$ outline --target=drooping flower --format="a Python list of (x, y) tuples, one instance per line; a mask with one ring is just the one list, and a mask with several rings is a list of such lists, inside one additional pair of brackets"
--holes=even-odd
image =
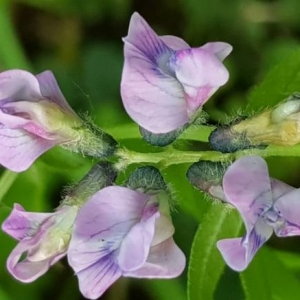
[(94, 156), (99, 157), (107, 154), (111, 154), (116, 144), (112, 138), (93, 125), (80, 119), (68, 104), (63, 95), (52, 72), (48, 71), (43, 72), (35, 76), (26, 71), (20, 70), (11, 70), (0, 73), (0, 164), (14, 171), (20, 172), (26, 170), (39, 156), (52, 147), (59, 144), (72, 151)]
[(147, 130), (154, 133), (166, 133), (177, 129), (190, 121), (194, 115), (218, 88), (226, 83), (229, 77), (228, 71), (222, 63), (226, 56), (231, 52), (232, 48), (229, 44), (221, 42), (208, 43), (198, 48), (192, 48), (180, 38), (173, 36), (158, 36), (138, 13), (134, 13), (131, 18), (128, 34), (124, 39), (124, 52), (125, 60), (122, 77), (121, 88), (121, 94), (126, 111), (134, 121)]
[(172, 238), (174, 232), (174, 228), (168, 215), (161, 207), (158, 201), (157, 195), (148, 195), (124, 187), (113, 186), (102, 189), (97, 193), (82, 207), (76, 219), (68, 253), (69, 262), (78, 277), (80, 289), (83, 295), (91, 300), (99, 297), (121, 276), (144, 278), (171, 278), (180, 275), (185, 265), (185, 257)]
[(235, 161), (228, 169), (225, 173), (223, 180), (223, 188), (226, 200), (238, 210), (245, 224), (246, 230), (246, 235), (241, 238), (235, 238), (225, 239), (218, 241), (217, 246), (228, 266), (237, 271), (243, 271), (251, 261), (258, 250), (271, 236), (273, 231), (277, 236), (282, 237), (300, 235), (300, 189), (296, 189), (278, 180), (270, 179), (266, 162), (261, 157), (255, 156), (248, 156)]
[(50, 148), (59, 143), (65, 142), (74, 138), (74, 133), (70, 128), (79, 126), (82, 122), (68, 104), (60, 90), (52, 72), (48, 71), (43, 72), (35, 76), (26, 71), (20, 70), (11, 70), (0, 73), (0, 160), (0, 164), (14, 171), (22, 171), (28, 168), (34, 161), (38, 157)]
[[(74, 221), (78, 211), (78, 207), (74, 206), (62, 206), (53, 213), (40, 213), (26, 212), (21, 205), (15, 203), (14, 208), (9, 216), (2, 225), (2, 230), (19, 241), (19, 242), (8, 258), (7, 263), (8, 270), (17, 280), (28, 283), (35, 280), (46, 272), (49, 268), (66, 254), (68, 247)], [(21, 257), (25, 254), (25, 259)]]
[(116, 171), (110, 163), (104, 162), (100, 162), (93, 167), (76, 185), (69, 189), (60, 206), (52, 213), (42, 213), (26, 212), (21, 205), (15, 204), (11, 213), (2, 225), (2, 230), (20, 242), (17, 245), (8, 257), (7, 264), (8, 271), (18, 280), (24, 282), (32, 282), (45, 273), (53, 264), (66, 255), (74, 224), (78, 211), (84, 202), (99, 189), (112, 184), (117, 176)]

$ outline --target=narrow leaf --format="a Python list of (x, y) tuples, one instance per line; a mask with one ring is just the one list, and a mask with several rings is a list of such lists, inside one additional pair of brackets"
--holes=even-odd
[(235, 210), (229, 211), (222, 205), (212, 204), (199, 227), (194, 240), (191, 252), (188, 274), (188, 300), (194, 300), (213, 299), (213, 295), (218, 282), (224, 270), (225, 264), (221, 256), (216, 247), (216, 243), (219, 239), (237, 236), (240, 230), (242, 222), (239, 216)]

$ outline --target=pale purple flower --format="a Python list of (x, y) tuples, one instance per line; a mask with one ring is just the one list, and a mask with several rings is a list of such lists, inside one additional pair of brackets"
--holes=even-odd
[(19, 172), (25, 170), (43, 153), (57, 144), (71, 140), (73, 137), (70, 128), (80, 125), (81, 121), (68, 104), (60, 90), (58, 85), (51, 71), (45, 71), (35, 76), (26, 71), (20, 70), (11, 70), (0, 73), (0, 164), (14, 171)]
[(266, 162), (261, 157), (255, 156), (248, 156), (239, 159), (232, 164), (225, 173), (223, 179), (223, 188), (226, 200), (238, 210), (245, 224), (246, 230), (246, 235), (241, 238), (231, 238), (218, 241), (217, 246), (228, 266), (237, 271), (243, 271), (251, 261), (258, 250), (271, 236), (273, 231), (277, 236), (282, 237), (300, 235), (300, 190), (292, 187), (278, 180), (270, 179)]
[(35, 280), (46, 272), (49, 268), (66, 254), (72, 231), (73, 223), (78, 211), (77, 206), (62, 206), (53, 213), (42, 213), (26, 212), (21, 205), (15, 203), (14, 208), (9, 216), (2, 225), (2, 230), (20, 242), (17, 245), (8, 257), (7, 264), (8, 271), (18, 280), (27, 283)]
[(103, 189), (98, 192), (81, 208), (76, 219), (68, 253), (69, 262), (78, 277), (80, 290), (84, 296), (90, 299), (95, 299), (99, 297), (121, 276), (143, 278), (171, 278), (180, 275), (185, 265), (185, 258), (183, 254), (173, 241), (174, 228), (167, 212), (163, 212), (163, 208), (156, 195), (147, 195), (124, 187), (112, 186)]
[(174, 36), (158, 36), (138, 13), (134, 13), (131, 18), (128, 34), (124, 39), (124, 52), (125, 60), (122, 77), (121, 88), (121, 94), (126, 111), (134, 121), (147, 130), (154, 133), (166, 133), (174, 130), (189, 122), (193, 116), (218, 88), (226, 83), (229, 77), (228, 71), (222, 63), (225, 57), (231, 52), (232, 48), (229, 44), (221, 42), (208, 43), (198, 48), (192, 48), (183, 40)]

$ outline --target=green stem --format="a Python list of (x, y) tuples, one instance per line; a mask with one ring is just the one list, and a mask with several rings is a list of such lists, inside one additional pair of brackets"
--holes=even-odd
[(182, 151), (171, 148), (167, 148), (165, 151), (156, 153), (143, 153), (132, 151), (123, 148), (118, 150), (117, 156), (122, 159), (119, 162), (117, 167), (122, 168), (130, 164), (147, 163), (156, 164), (160, 165), (161, 168), (165, 168), (171, 165), (177, 164), (192, 163), (196, 162), (200, 160), (223, 161), (233, 159), (234, 154), (224, 154), (219, 152), (213, 151)]
[(293, 156), (295, 157), (300, 156), (300, 144), (292, 147), (270, 146), (265, 149), (251, 149), (243, 150), (233, 153), (223, 153), (215, 151), (183, 151), (172, 148), (166, 148), (165, 151), (160, 152), (156, 153), (143, 153), (127, 150), (129, 149), (121, 148), (117, 151), (117, 155), (120, 159), (117, 166), (119, 168), (123, 168), (131, 164), (147, 163), (159, 165), (161, 168), (165, 168), (171, 165), (177, 164), (192, 163), (196, 162), (200, 160), (221, 161), (227, 161), (234, 160), (240, 157), (248, 155), (258, 155), (262, 157), (280, 156), (284, 156), (289, 157)]
[(18, 173), (13, 172), (9, 170), (5, 170), (0, 179), (0, 203), (1, 203), (4, 197), (16, 179), (18, 175)]

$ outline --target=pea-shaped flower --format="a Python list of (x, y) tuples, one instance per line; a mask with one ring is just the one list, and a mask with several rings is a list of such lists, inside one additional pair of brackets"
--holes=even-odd
[(157, 195), (148, 195), (124, 187), (112, 186), (103, 189), (98, 192), (82, 207), (77, 216), (72, 237), (70, 243), (68, 254), (69, 263), (73, 268), (78, 278), (80, 289), (83, 295), (90, 299), (98, 299), (116, 280), (122, 276), (142, 278), (171, 278), (180, 275), (185, 265), (185, 258), (183, 254), (173, 241), (174, 228), (167, 212), (165, 212), (163, 206), (158, 200)]
[(245, 224), (246, 230), (246, 235), (241, 238), (235, 238), (225, 239), (218, 241), (217, 246), (229, 267), (237, 271), (241, 271), (245, 269), (251, 261), (258, 250), (271, 236), (274, 231), (277, 236), (282, 237), (300, 235), (300, 190), (292, 187), (278, 180), (270, 179), (266, 162), (261, 157), (255, 156), (248, 156), (240, 159), (233, 163), (225, 173), (223, 180), (223, 188), (226, 200), (238, 210)]
[(116, 171), (110, 163), (104, 162), (100, 162), (94, 166), (79, 182), (72, 187), (68, 187), (68, 192), (63, 199), (59, 207), (52, 213), (44, 213), (26, 212), (21, 205), (15, 204), (13, 209), (9, 216), (2, 224), (2, 230), (19, 241), (19, 242), (8, 258), (7, 263), (7, 267), (10, 273), (17, 279), (23, 282), (32, 282), (43, 274), (55, 263), (61, 258), (66, 255), (73, 230), (73, 226), (79, 209), (92, 195), (100, 189), (113, 183), (117, 175)]
[(125, 60), (122, 77), (121, 88), (121, 94), (126, 111), (133, 120), (148, 131), (155, 133), (166, 133), (174, 130), (189, 122), (196, 113), (217, 89), (228, 81), (229, 75), (227, 70), (222, 63), (223, 59), (231, 52), (232, 48), (229, 44), (221, 42), (208, 43), (198, 48), (192, 48), (180, 38), (173, 36), (158, 36), (138, 13), (133, 13), (130, 23), (128, 34), (124, 39), (124, 52)]
[(14, 171), (22, 171), (26, 169), (43, 153), (57, 144), (66, 142), (76, 138), (73, 128), (80, 126), (82, 123), (81, 119), (77, 116), (68, 104), (60, 90), (56, 81), (51, 71), (46, 71), (35, 76), (26, 71), (20, 70), (11, 70), (0, 73), (0, 164)]
[(27, 283), (35, 280), (46, 272), (53, 264), (66, 255), (72, 232), (73, 224), (78, 211), (77, 206), (62, 206), (53, 213), (40, 213), (26, 212), (21, 205), (15, 204), (14, 208), (9, 216), (2, 225), (2, 230), (19, 241), (19, 242), (7, 259), (7, 267), (9, 272), (18, 280)]

